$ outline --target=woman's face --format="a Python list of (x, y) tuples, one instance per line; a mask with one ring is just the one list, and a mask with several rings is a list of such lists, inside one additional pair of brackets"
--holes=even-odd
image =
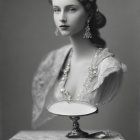
[(54, 13), (54, 20), (57, 28), (59, 29), (60, 33), (64, 36), (70, 36), (74, 35), (83, 31), (88, 17), (87, 13), (86, 13), (84, 8), (80, 3), (78, 0), (52, 0), (52, 4)]

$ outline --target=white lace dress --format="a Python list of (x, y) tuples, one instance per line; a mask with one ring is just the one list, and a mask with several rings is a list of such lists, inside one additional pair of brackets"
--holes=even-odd
[[(47, 120), (52, 119), (55, 115), (52, 114), (48, 112), (47, 107), (56, 102), (65, 100), (64, 95), (63, 97), (60, 93), (61, 83), (62, 82), (58, 81), (60, 76), (60, 72), (64, 63), (66, 60), (66, 58), (69, 53), (71, 49), (70, 47), (63, 47), (59, 49), (54, 51), (53, 51), (44, 59), (40, 65), (36, 74), (33, 81), (33, 88), (32, 92), (33, 98), (33, 117), (32, 121), (33, 127), (37, 127), (41, 125), (47, 121)], [(95, 59), (91, 65), (91, 67), (95, 70), (91, 75), (93, 74), (92, 78), (87, 77), (85, 80), (83, 88), (82, 87), (81, 92), (75, 93), (71, 100), (84, 102), (94, 106), (99, 106), (111, 101), (116, 94), (121, 84), (123, 75), (123, 72), (126, 71), (126, 66), (115, 58), (113, 54), (109, 52), (108, 48), (105, 48), (100, 51)]]

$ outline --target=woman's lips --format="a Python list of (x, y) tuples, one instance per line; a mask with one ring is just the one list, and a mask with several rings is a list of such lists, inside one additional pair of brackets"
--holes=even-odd
[(69, 27), (70, 26), (64, 25), (60, 25), (62, 26), (58, 26), (63, 30), (67, 30)]

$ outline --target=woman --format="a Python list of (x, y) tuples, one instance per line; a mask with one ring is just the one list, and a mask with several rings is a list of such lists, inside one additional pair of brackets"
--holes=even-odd
[(87, 103), (93, 106), (99, 106), (111, 100), (116, 94), (118, 90), (121, 83), (123, 73), (125, 69), (124, 64), (118, 61), (114, 56), (105, 46), (105, 41), (101, 38), (99, 34), (98, 29), (104, 26), (106, 21), (105, 17), (99, 12), (96, 4), (96, 0), (50, 0), (53, 10), (54, 19), (56, 26), (56, 35), (60, 34), (63, 36), (69, 36), (70, 44), (53, 51), (47, 55), (47, 56), (42, 62), (38, 69), (33, 82), (33, 124), (35, 127), (39, 126), (49, 119), (49, 117), (52, 118), (52, 114), (47, 111), (47, 107), (59, 101), (66, 101), (70, 102), (74, 101)]

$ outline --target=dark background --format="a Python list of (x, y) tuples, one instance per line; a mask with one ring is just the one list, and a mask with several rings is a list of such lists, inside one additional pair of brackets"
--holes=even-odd
[[(47, 0), (1, 0), (0, 3), (0, 94), (0, 139), (5, 140), (12, 136), (20, 130), (31, 130), (31, 114), (32, 104), (31, 87), (33, 76), (43, 56), (49, 51), (59, 47), (67, 43), (68, 42), (67, 38), (55, 37), (54, 33), (55, 27), (53, 22), (50, 7)], [(139, 97), (140, 63), (140, 12), (140, 0), (98, 0), (99, 8), (105, 15), (108, 21), (106, 27), (101, 30), (102, 36), (107, 42), (107, 47), (109, 47), (111, 51), (115, 53), (117, 57), (127, 65), (128, 69), (127, 73), (125, 75), (124, 83), (118, 95), (112, 102), (105, 105), (100, 109), (98, 114), (81, 118), (80, 124), (83, 129), (109, 129), (120, 132), (127, 140), (139, 140), (138, 133), (139, 115), (138, 111), (139, 106), (138, 101)], [(68, 118), (58, 117), (41, 127), (40, 129), (71, 129), (71, 123)]]

